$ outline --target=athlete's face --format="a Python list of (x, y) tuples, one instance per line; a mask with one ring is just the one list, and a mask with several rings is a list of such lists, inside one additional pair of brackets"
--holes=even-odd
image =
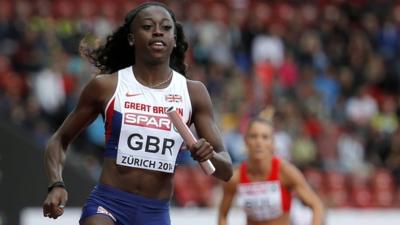
[(250, 126), (245, 137), (245, 141), (249, 155), (249, 159), (264, 159), (267, 157), (272, 155), (274, 150), (274, 140), (273, 127), (269, 124), (263, 122), (255, 121)]
[(173, 19), (167, 10), (160, 6), (150, 6), (142, 10), (141, 10), (131, 24), (131, 32), (128, 37), (129, 41), (133, 42), (135, 47), (135, 55), (136, 61), (141, 60), (148, 62), (153, 62), (155, 63), (168, 61), (174, 47), (176, 45), (174, 31), (175, 29)]

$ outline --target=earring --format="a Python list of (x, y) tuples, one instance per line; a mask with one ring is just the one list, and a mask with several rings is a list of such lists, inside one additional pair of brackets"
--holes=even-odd
[(176, 41), (177, 39), (177, 35), (174, 35), (175, 43), (174, 44), (174, 48), (177, 47)]
[(134, 40), (135, 42), (133, 34), (128, 34), (128, 42), (130, 46), (133, 46), (134, 44)]

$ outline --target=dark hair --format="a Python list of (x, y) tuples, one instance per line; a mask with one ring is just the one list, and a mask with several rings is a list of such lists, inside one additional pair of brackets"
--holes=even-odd
[(135, 64), (135, 57), (132, 50), (132, 46), (129, 45), (128, 40), (128, 35), (130, 31), (130, 25), (139, 12), (144, 9), (151, 6), (160, 6), (167, 10), (171, 16), (175, 25), (176, 45), (171, 54), (170, 61), (170, 67), (182, 74), (186, 76), (186, 66), (184, 63), (185, 53), (188, 47), (188, 44), (185, 39), (182, 25), (176, 21), (175, 14), (164, 4), (157, 2), (148, 2), (140, 5), (127, 14), (124, 20), (124, 24), (118, 28), (115, 32), (106, 38), (106, 43), (94, 48), (89, 46), (85, 39), (81, 41), (80, 48), (81, 55), (89, 60), (93, 65), (99, 69), (99, 73), (110, 74), (127, 67)]

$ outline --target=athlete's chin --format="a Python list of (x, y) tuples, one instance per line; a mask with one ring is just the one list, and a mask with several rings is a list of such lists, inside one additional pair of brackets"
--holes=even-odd
[(150, 55), (154, 57), (169, 57), (171, 55), (172, 51), (172, 49), (165, 48), (163, 49), (155, 49), (149, 48), (151, 49), (148, 49)]
[(169, 55), (163, 54), (153, 54), (148, 58), (148, 62), (151, 64), (159, 64), (164, 63), (169, 60)]
[(264, 153), (265, 154), (254, 154), (249, 158), (251, 158), (256, 161), (260, 161), (264, 160), (268, 158), (268, 155)]

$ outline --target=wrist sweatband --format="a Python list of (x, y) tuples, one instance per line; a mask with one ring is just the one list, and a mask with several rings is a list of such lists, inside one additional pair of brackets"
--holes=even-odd
[(65, 189), (66, 189), (65, 183), (62, 181), (58, 181), (54, 183), (48, 187), (48, 193), (49, 193), (51, 192), (53, 188), (57, 187), (61, 187)]

